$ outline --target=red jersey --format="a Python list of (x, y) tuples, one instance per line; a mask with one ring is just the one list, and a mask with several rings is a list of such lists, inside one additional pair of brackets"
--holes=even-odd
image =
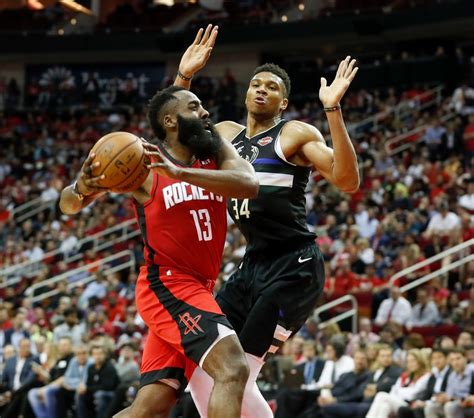
[[(212, 288), (219, 272), (222, 259), (227, 227), (226, 202), (223, 197), (210, 192), (200, 187), (182, 181), (160, 176), (154, 173), (153, 185), (150, 199), (142, 205), (135, 202), (135, 210), (137, 218), (145, 244), (144, 254), (147, 264), (154, 264), (164, 268), (168, 267), (189, 274), (203, 282), (207, 287)], [(196, 160), (191, 168), (208, 169), (217, 169), (216, 161), (210, 160)]]

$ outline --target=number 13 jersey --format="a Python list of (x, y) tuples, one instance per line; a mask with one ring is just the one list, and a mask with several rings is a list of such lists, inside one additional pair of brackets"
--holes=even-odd
[(256, 199), (228, 199), (228, 212), (247, 240), (247, 253), (257, 251), (276, 250), (285, 247), (289, 248), (309, 242), (314, 241), (315, 235), (309, 231), (306, 225), (305, 190), (311, 172), (310, 168), (297, 166), (287, 161), (282, 152), (280, 144), (280, 133), (286, 121), (282, 120), (273, 127), (250, 138), (245, 135), (245, 129), (233, 139), (232, 143), (241, 157), (250, 162), (254, 168), (259, 181), (260, 187), (259, 193)]
[[(210, 192), (200, 187), (178, 180), (167, 178), (153, 173), (154, 178), (150, 199), (142, 205), (135, 202), (135, 211), (145, 245), (144, 252), (145, 261), (149, 264), (153, 264), (165, 268), (172, 268), (195, 277), (204, 283), (207, 287), (212, 288), (219, 272), (222, 258), (227, 226), (226, 217), (226, 203), (223, 197)], [(207, 160), (197, 160), (189, 167), (201, 169), (217, 169), (217, 164), (213, 159)], [(160, 147), (163, 154), (175, 164), (179, 163)]]

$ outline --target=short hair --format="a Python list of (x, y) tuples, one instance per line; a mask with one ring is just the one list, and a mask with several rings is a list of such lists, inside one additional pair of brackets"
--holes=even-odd
[(380, 354), (380, 351), (390, 351), (393, 355), (393, 347), (389, 346), (391, 345), (386, 344), (382, 344), (378, 347), (378, 351)]
[(288, 74), (284, 69), (277, 65), (273, 63), (266, 63), (257, 67), (254, 71), (253, 76), (259, 73), (264, 72), (268, 72), (272, 73), (280, 78), (283, 82), (285, 87), (284, 95), (285, 99), (289, 97), (291, 90), (291, 81)]
[(343, 337), (336, 335), (331, 338), (329, 343), (327, 344), (332, 346), (335, 351), (336, 357), (336, 358), (340, 358), (345, 354), (346, 346)]
[(448, 351), (438, 346), (434, 346), (431, 352), (431, 356), (435, 353), (439, 353), (443, 355), (445, 357), (447, 357), (448, 353)]
[(464, 357), (468, 356), (466, 354), (466, 350), (463, 350), (465, 349), (459, 347), (455, 347), (455, 348), (449, 350), (449, 354), (459, 354)]
[(154, 134), (159, 140), (163, 141), (166, 137), (166, 131), (162, 124), (160, 120), (160, 113), (165, 106), (171, 101), (178, 100), (174, 93), (185, 90), (187, 90), (183, 88), (178, 86), (171, 86), (157, 92), (150, 100), (148, 106), (147, 115), (148, 121), (152, 129)]
[(74, 308), (70, 307), (71, 308), (66, 308), (63, 313), (64, 317), (66, 317), (74, 314), (75, 315), (77, 316), (78, 314), (76, 310)]
[(93, 344), (90, 348), (90, 353), (92, 354), (94, 350), (101, 350), (106, 356), (107, 354), (107, 350), (103, 345), (99, 344)]

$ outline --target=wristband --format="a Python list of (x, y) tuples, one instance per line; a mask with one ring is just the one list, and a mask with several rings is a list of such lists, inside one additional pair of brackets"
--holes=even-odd
[(177, 76), (185, 81), (190, 81), (193, 77), (194, 76), (188, 77), (181, 73), (179, 69), (178, 68), (177, 75)]
[(325, 107), (323, 108), (324, 112), (331, 112), (336, 111), (341, 109), (341, 107), (339, 104), (331, 107)]

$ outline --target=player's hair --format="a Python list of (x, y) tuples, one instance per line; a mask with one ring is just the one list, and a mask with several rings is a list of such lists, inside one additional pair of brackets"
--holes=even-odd
[(291, 90), (291, 81), (288, 74), (284, 69), (277, 65), (273, 63), (266, 63), (257, 67), (254, 71), (253, 76), (259, 73), (264, 72), (269, 72), (274, 74), (280, 78), (283, 82), (285, 87), (284, 95), (285, 99), (289, 97)]
[(163, 109), (169, 102), (174, 100), (178, 100), (174, 93), (185, 90), (187, 90), (183, 88), (178, 86), (171, 86), (157, 92), (150, 100), (148, 105), (147, 116), (150, 125), (152, 129), (155, 136), (160, 140), (164, 140), (166, 137), (166, 131), (161, 122), (160, 114)]

